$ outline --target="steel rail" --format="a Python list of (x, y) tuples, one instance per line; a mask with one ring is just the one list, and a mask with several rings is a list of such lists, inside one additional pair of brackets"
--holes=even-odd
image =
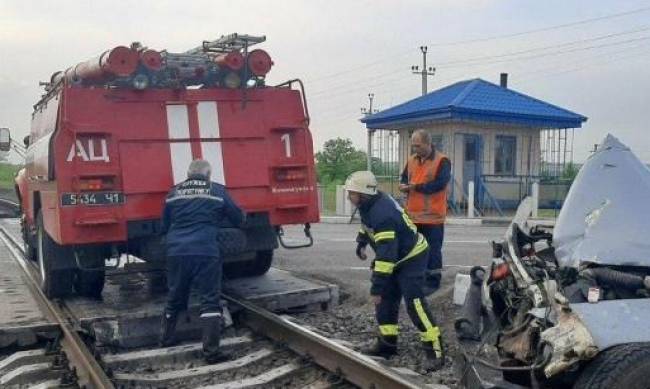
[[(347, 381), (362, 388), (373, 388), (418, 389), (422, 385), (393, 371), (374, 360), (326, 338), (276, 314), (230, 296), (222, 296), (232, 304), (242, 309), (240, 316), (245, 324), (255, 331), (285, 345), (298, 354)], [(62, 310), (46, 298), (39, 286), (39, 282), (33, 273), (34, 269), (24, 258), (21, 246), (4, 226), (0, 225), (0, 241), (4, 242), (27, 276), (28, 286), (48, 317), (59, 325), (64, 335), (61, 341), (61, 345), (68, 355), (70, 362), (76, 369), (79, 379), (79, 384), (98, 389), (111, 389), (115, 387), (76, 332)]]
[(337, 375), (349, 382), (363, 388), (403, 388), (414, 389), (421, 388), (422, 385), (394, 372), (370, 358), (354, 351), (273, 313), (229, 296), (223, 295), (225, 299), (234, 305), (242, 308), (241, 317), (244, 323), (260, 334), (264, 334), (274, 340), (282, 343), (295, 352), (311, 360), (316, 364)]
[(98, 389), (115, 389), (114, 385), (84, 343), (60, 308), (48, 299), (41, 290), (38, 279), (33, 274), (34, 268), (25, 260), (23, 249), (14, 239), (4, 226), (0, 226), (0, 239), (7, 247), (26, 275), (27, 285), (38, 304), (48, 319), (59, 325), (63, 336), (60, 342), (62, 348), (66, 353), (70, 363), (76, 370), (79, 386)]

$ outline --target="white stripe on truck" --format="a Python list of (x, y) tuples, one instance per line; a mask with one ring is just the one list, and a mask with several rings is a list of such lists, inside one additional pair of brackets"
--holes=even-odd
[(175, 185), (183, 181), (187, 178), (187, 172), (189, 165), (192, 160), (192, 154), (190, 141), (188, 110), (186, 105), (167, 105), (167, 117), (169, 140), (180, 139), (184, 139), (184, 142), (170, 142), (170, 152), (173, 177), (173, 184)]
[[(222, 149), (221, 141), (214, 140), (220, 138), (220, 131), (217, 107), (217, 103), (212, 101), (199, 102), (197, 108), (199, 129), (201, 140), (201, 150), (203, 158), (209, 162), (212, 167), (212, 174), (211, 179), (216, 182), (225, 185), (225, 180)], [(208, 141), (204, 140), (207, 138), (211, 139)]]

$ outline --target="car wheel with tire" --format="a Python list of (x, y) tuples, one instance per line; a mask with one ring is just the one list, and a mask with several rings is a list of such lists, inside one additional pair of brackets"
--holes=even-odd
[(580, 376), (573, 389), (644, 389), (648, 388), (647, 374), (650, 369), (650, 343), (630, 343), (611, 348), (600, 353), (593, 361), (589, 363)]

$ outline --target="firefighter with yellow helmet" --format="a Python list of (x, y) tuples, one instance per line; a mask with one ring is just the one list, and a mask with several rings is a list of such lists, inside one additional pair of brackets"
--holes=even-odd
[(357, 256), (364, 261), (367, 257), (365, 251), (368, 244), (374, 249), (376, 255), (373, 263), (370, 293), (376, 305), (376, 316), (379, 326), (379, 336), (375, 345), (364, 352), (371, 355), (389, 358), (397, 354), (398, 324), (399, 308), (403, 297), (407, 311), (413, 323), (420, 331), (422, 344), (425, 348), (427, 356), (433, 363), (432, 368), (438, 368), (444, 364), (444, 360), (440, 329), (431, 314), (423, 293), (424, 274), (427, 266), (428, 252), (428, 244), (408, 216), (392, 197), (378, 190), (376, 177), (370, 171), (358, 171), (351, 174), (344, 185), (350, 202), (359, 209), (362, 224), (357, 239)]

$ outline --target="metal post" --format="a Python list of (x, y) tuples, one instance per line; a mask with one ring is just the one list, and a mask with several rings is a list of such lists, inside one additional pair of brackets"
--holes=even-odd
[(469, 180), (468, 185), (467, 216), (469, 218), (473, 218), (475, 213), (474, 208), (474, 196), (474, 181), (470, 181)]
[(423, 54), (423, 67), (422, 88), (422, 95), (423, 95), (427, 94), (428, 90), (427, 83), (427, 78), (425, 73), (427, 68), (426, 63), (426, 57), (427, 47), (425, 46), (421, 46), (420, 48)]
[(427, 82), (427, 77), (435, 74), (435, 67), (427, 67), (427, 62), (426, 55), (428, 50), (428, 46), (420, 46), (420, 49), (423, 55), (423, 64), (421, 72), (418, 65), (411, 66), (412, 73), (421, 75), (422, 79), (422, 95), (426, 95), (428, 93)]
[(539, 202), (539, 183), (537, 182), (533, 182), (531, 192), (532, 192), (533, 206), (532, 216), (535, 218), (539, 217), (538, 216)]
[(372, 171), (372, 141), (374, 130), (368, 130), (367, 143), (367, 169), (368, 171)]
[[(372, 146), (373, 134), (375, 130), (371, 129), (368, 129), (367, 150), (367, 170), (372, 172)], [(369, 101), (369, 105), (368, 109), (362, 108), (361, 107), (361, 111), (365, 116), (369, 116), (377, 112), (373, 110), (374, 93), (369, 93), (368, 95)]]

